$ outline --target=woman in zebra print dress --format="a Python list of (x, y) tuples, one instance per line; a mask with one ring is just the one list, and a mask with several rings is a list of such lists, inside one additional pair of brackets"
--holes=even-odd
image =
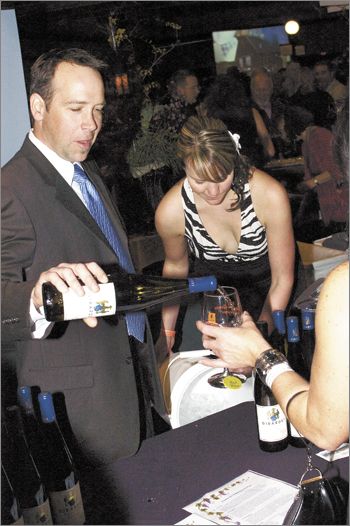
[[(249, 311), (255, 320), (267, 320), (271, 332), (273, 327), (271, 313), (275, 309), (285, 309), (289, 301), (294, 281), (295, 242), (293, 234), (291, 213), (288, 196), (282, 185), (266, 173), (249, 165), (247, 160), (239, 151), (238, 136), (230, 133), (222, 121), (213, 118), (192, 116), (185, 124), (181, 131), (178, 146), (179, 154), (184, 163), (186, 177), (177, 183), (164, 197), (157, 208), (155, 221), (157, 230), (162, 240), (165, 253), (163, 276), (172, 277), (186, 277), (190, 271), (195, 275), (213, 274), (217, 276), (219, 284), (235, 286), (240, 294), (243, 309)], [(179, 306), (165, 306), (162, 313), (163, 327), (167, 334), (168, 349), (172, 348), (174, 341), (174, 332)], [(194, 263), (190, 269), (190, 258)]]

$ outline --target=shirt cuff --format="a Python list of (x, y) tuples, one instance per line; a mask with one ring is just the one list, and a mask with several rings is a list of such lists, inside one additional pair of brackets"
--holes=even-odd
[(54, 324), (46, 320), (44, 313), (44, 306), (40, 307), (39, 310), (35, 307), (33, 300), (31, 298), (30, 303), (30, 317), (32, 324), (31, 330), (33, 339), (39, 339), (44, 338), (47, 333), (49, 328)]

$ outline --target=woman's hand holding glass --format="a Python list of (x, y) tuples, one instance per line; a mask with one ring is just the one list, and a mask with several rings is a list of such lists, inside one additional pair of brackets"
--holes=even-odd
[(198, 329), (202, 334), (203, 347), (213, 351), (218, 358), (217, 360), (202, 358), (199, 363), (212, 367), (224, 367), (246, 375), (251, 373), (251, 369), (255, 366), (256, 359), (261, 353), (270, 347), (259, 331), (250, 315), (246, 311), (242, 315), (242, 324), (237, 327), (228, 327), (208, 324), (198, 320), (196, 324)]
[[(216, 292), (204, 293), (202, 307), (202, 321), (209, 327), (213, 326), (218, 328), (229, 327), (237, 327), (241, 325), (242, 310), (239, 295), (237, 291), (234, 287), (220, 287)], [(209, 384), (218, 388), (228, 388), (235, 389), (240, 387), (246, 380), (246, 376), (240, 373), (236, 374), (230, 371), (228, 367), (224, 366), (224, 371), (214, 375), (208, 379)], [(215, 359), (214, 363), (217, 368), (218, 364)]]

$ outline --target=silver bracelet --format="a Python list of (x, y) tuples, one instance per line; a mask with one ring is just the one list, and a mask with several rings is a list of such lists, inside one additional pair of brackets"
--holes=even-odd
[[(260, 378), (264, 384), (271, 388), (273, 382), (279, 374), (288, 371), (293, 369), (289, 365), (286, 356), (278, 350), (270, 348), (260, 354), (256, 361), (255, 366), (257, 372)], [(267, 382), (267, 377), (269, 372), (278, 365), (280, 365), (283, 364), (283, 368), (279, 367), (276, 371), (277, 374), (269, 374), (268, 383)]]

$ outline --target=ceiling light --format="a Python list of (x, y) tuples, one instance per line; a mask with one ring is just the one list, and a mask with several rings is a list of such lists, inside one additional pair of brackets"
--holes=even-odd
[(299, 30), (299, 25), (297, 21), (293, 20), (289, 20), (285, 25), (285, 30), (287, 34), (291, 35), (295, 35)]

